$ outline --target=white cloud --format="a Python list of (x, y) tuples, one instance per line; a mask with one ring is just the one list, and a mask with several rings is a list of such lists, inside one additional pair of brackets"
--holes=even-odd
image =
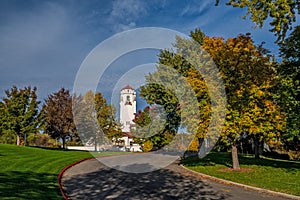
[(110, 15), (108, 19), (109, 23), (112, 24), (115, 29), (116, 32), (127, 30), (136, 27), (136, 24), (139, 19), (140, 18), (146, 15), (147, 15), (147, 5), (143, 2), (145, 1), (133, 0), (115, 0), (112, 5), (112, 9)]
[(182, 10), (180, 14), (180, 16), (190, 15), (197, 14), (201, 14), (204, 10), (208, 9), (212, 6), (214, 5), (214, 1), (208, 0), (202, 0), (204, 1), (199, 1), (195, 2), (192, 4), (187, 4)]
[(113, 2), (111, 16), (112, 17), (119, 19), (122, 19), (127, 21), (128, 22), (137, 19), (139, 16), (144, 15), (147, 13), (146, 6), (147, 5), (142, 2), (144, 1), (134, 0), (117, 0)]
[(115, 27), (116, 30), (125, 31), (136, 27), (136, 23), (134, 22), (130, 22), (130, 23), (126, 25), (127, 24), (116, 24)]

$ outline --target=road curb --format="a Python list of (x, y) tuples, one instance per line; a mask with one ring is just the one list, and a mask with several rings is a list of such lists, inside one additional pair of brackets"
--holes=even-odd
[(97, 159), (94, 157), (91, 158), (86, 158), (75, 162), (65, 167), (59, 172), (58, 179), (59, 188), (62, 195), (65, 200), (68, 200), (69, 199), (63, 188), (63, 185), (61, 181), (63, 175), (65, 171), (74, 166), (75, 165), (76, 165), (87, 160)]
[(203, 174), (199, 172), (194, 171), (182, 165), (179, 166), (190, 172), (198, 177), (214, 181), (220, 183), (228, 185), (230, 185), (246, 189), (246, 190), (250, 190), (255, 191), (261, 193), (268, 194), (274, 196), (281, 197), (294, 200), (300, 200), (300, 197), (298, 196), (287, 194), (279, 192), (271, 191), (273, 190), (264, 189), (247, 185), (242, 184), (226, 180), (214, 177), (209, 175)]
[[(65, 171), (66, 171), (70, 168), (82, 162), (89, 160), (97, 159), (99, 161), (97, 158), (99, 158), (99, 156), (97, 157), (92, 157), (83, 159), (75, 162), (65, 167), (59, 172), (58, 177), (58, 182), (60, 191), (62, 195), (65, 200), (68, 200), (69, 198), (65, 192), (63, 188), (63, 185), (61, 180)], [(100, 156), (101, 158), (106, 157), (118, 156), (116, 155), (108, 155), (106, 156)]]

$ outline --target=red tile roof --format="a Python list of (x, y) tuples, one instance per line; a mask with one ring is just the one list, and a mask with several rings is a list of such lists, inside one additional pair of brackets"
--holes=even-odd
[(128, 85), (123, 88), (121, 90), (129, 89), (134, 90), (130, 85)]

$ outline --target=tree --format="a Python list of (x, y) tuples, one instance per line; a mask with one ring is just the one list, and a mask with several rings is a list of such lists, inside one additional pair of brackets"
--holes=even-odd
[(44, 127), (45, 133), (49, 134), (52, 138), (57, 139), (62, 139), (63, 148), (65, 148), (66, 138), (68, 136), (76, 135), (76, 131), (75, 126), (73, 119), (72, 108), (72, 98), (68, 90), (61, 88), (59, 91), (49, 95), (45, 101), (42, 110), (45, 121)]
[(88, 91), (84, 96), (79, 95), (81, 96), (74, 95), (72, 100), (73, 108), (72, 106), (74, 120), (79, 136), (83, 144), (87, 145), (91, 145), (93, 144), (95, 148), (95, 151), (97, 151), (98, 145), (98, 141), (100, 132), (100, 128), (97, 122), (96, 117), (96, 112), (94, 106), (94, 94), (92, 91)]
[[(243, 35), (225, 40), (222, 38), (212, 38), (205, 36), (199, 29), (194, 32), (191, 32), (191, 36), (202, 45), (202, 46), (212, 58), (218, 68), (223, 79), (227, 97), (226, 118), (224, 129), (222, 131), (221, 138), (224, 144), (231, 146), (232, 151), (233, 169), (240, 169), (239, 165), (237, 151), (237, 146), (243, 134), (248, 134), (258, 143), (276, 141), (280, 133), (284, 128), (284, 119), (270, 92), (276, 75), (275, 70), (276, 63), (266, 49), (261, 46), (255, 46), (249, 34)], [(211, 66), (207, 68), (209, 58), (206, 56), (204, 51), (200, 51), (188, 40), (177, 38), (175, 45), (178, 54), (165, 50), (160, 53), (159, 58), (160, 63), (168, 66), (178, 71), (192, 87), (198, 100), (199, 113), (200, 117), (199, 121), (193, 122), (197, 129), (197, 136), (201, 144), (206, 136), (207, 138), (207, 132), (212, 119), (212, 114), (222, 114), (222, 105), (221, 97), (210, 98), (220, 87), (220, 81), (211, 80), (204, 75), (208, 74), (214, 78)], [(156, 99), (164, 108), (172, 102), (171, 96), (166, 97), (161, 89), (156, 88), (149, 83), (141, 93), (150, 104)], [(181, 104), (178, 106), (181, 120), (190, 113), (184, 113)], [(207, 83), (214, 83), (214, 87), (208, 92)], [(185, 53), (191, 56), (189, 60), (181, 56)], [(213, 110), (212, 105), (221, 105)], [(201, 74), (196, 70), (196, 66), (201, 70)], [(216, 126), (219, 122), (215, 122), (213, 126)], [(195, 131), (195, 127), (191, 128)]]
[[(30, 133), (34, 133), (38, 132), (41, 124), (41, 120), (39, 114), (38, 106), (40, 102), (37, 99), (36, 93), (37, 89), (35, 86), (33, 89), (30, 86), (23, 89), (18, 89), (15, 85), (9, 90), (5, 90), (6, 97), (2, 99), (2, 102), (0, 102), (0, 120), (1, 124), (0, 125), (0, 129), (1, 137), (7, 137), (3, 140), (9, 141), (13, 140), (12, 136), (16, 136), (16, 142), (18, 146), (21, 139), (25, 140), (26, 135)], [(26, 145), (26, 141), (24, 141), (24, 145)]]
[[(141, 96), (150, 104), (154, 104), (153, 103), (161, 105), (167, 114), (166, 133), (174, 135), (170, 138), (174, 141), (177, 139), (173, 137), (181, 137), (183, 134), (176, 134), (180, 125), (181, 130), (186, 130), (186, 134), (184, 134), (184, 143), (187, 144), (183, 144), (181, 139), (178, 139), (180, 145), (180, 149), (186, 149), (191, 141), (187, 141), (192, 137), (187, 137), (188, 135), (195, 134), (201, 143), (206, 136), (212, 113), (216, 114), (221, 110), (216, 109), (220, 104), (218, 97), (212, 100), (208, 94), (208, 89), (206, 83), (209, 82), (209, 85), (214, 87), (211, 92), (215, 94), (219, 93), (220, 85), (220, 80), (214, 76), (217, 70), (213, 66), (212, 60), (207, 53), (202, 52), (199, 44), (203, 39), (204, 34), (200, 30), (196, 30), (195, 33), (191, 33), (199, 43), (177, 37), (177, 41), (174, 46), (177, 50), (164, 50), (159, 53), (159, 63), (157, 67), (157, 72), (153, 73), (146, 77), (147, 84), (141, 89)], [(210, 102), (213, 101), (214, 109), (212, 112)], [(157, 136), (163, 137), (167, 134), (162, 133), (162, 135), (158, 134)], [(206, 75), (206, 80), (201, 76), (204, 74)], [(156, 85), (154, 80), (155, 80), (161, 83)], [(219, 124), (216, 119), (213, 123)], [(189, 63), (193, 61), (195, 65)], [(168, 125), (173, 123), (173, 125), (168, 127)], [(201, 70), (203, 74), (199, 74)], [(169, 127), (175, 127), (172, 129)]]
[[(162, 77), (168, 77), (167, 72), (159, 67), (157, 73), (150, 74), (146, 78), (148, 84), (141, 87), (141, 91), (140, 96), (146, 100), (148, 104), (161, 106), (164, 111), (165, 116), (165, 120), (164, 127), (156, 126), (161, 123), (156, 124), (154, 120), (153, 122), (150, 115), (149, 117), (150, 111), (146, 107), (143, 112), (136, 116), (135, 122), (140, 126), (141, 130), (137, 130), (151, 136), (146, 139), (150, 140), (155, 147), (161, 148), (169, 144), (172, 139), (176, 134), (180, 123), (180, 113), (179, 104), (178, 100), (172, 91), (168, 88), (164, 88), (161, 84), (153, 83), (152, 80), (158, 78), (155, 76)], [(151, 124), (155, 127), (150, 133), (143, 129), (148, 129)], [(161, 120), (158, 118), (152, 118), (157, 120), (157, 122)]]
[(167, 142), (165, 141), (169, 141), (170, 137), (166, 137), (166, 135), (162, 134), (164, 130), (166, 121), (166, 115), (162, 107), (158, 105), (154, 104), (153, 106), (146, 106), (143, 111), (139, 110), (135, 115), (133, 121), (135, 125), (131, 130), (132, 136), (136, 137), (134, 139), (135, 143), (137, 143), (141, 144), (147, 141), (150, 141), (153, 146), (153, 143), (156, 147), (160, 147), (164, 146)]
[(300, 48), (300, 26), (297, 26), (283, 44), (280, 45), (280, 55), (282, 58), (282, 62), (278, 69), (277, 87), (274, 93), (276, 94), (276, 98), (281, 106), (283, 112), (285, 112), (287, 116), (287, 128), (285, 133), (281, 137), (285, 147), (288, 150), (294, 150), (298, 151), (300, 144), (300, 116), (299, 112), (300, 108)]
[(120, 125), (115, 118), (116, 109), (111, 105), (107, 104), (106, 100), (99, 91), (95, 95), (92, 91), (88, 91), (83, 97), (73, 97), (73, 108), (74, 118), (79, 135), (84, 144), (94, 144), (96, 152), (99, 144), (104, 144), (110, 141), (114, 138), (118, 138), (122, 136)]
[(94, 97), (96, 116), (97, 116), (97, 120), (105, 136), (109, 139), (118, 138), (122, 136), (122, 132), (120, 126), (120, 125), (116, 120), (116, 108), (112, 105), (108, 104), (107, 101), (100, 92), (97, 92)]
[[(269, 31), (274, 32), (277, 37), (277, 42), (283, 42), (285, 38), (287, 31), (292, 28), (292, 24), (296, 21), (296, 17), (297, 13), (300, 14), (300, 0), (228, 0), (227, 5), (235, 7), (243, 8), (247, 8), (247, 12), (244, 18), (250, 15), (250, 19), (257, 25), (255, 26), (263, 27), (265, 21), (270, 18), (271, 20), (270, 24), (272, 28)], [(219, 0), (216, 0), (216, 5), (219, 5)]]
[(255, 150), (254, 148), (255, 158), (259, 158), (262, 151), (263, 145), (265, 141), (269, 146), (274, 147), (274, 145), (278, 143), (281, 136), (285, 129), (286, 124), (285, 119), (285, 115), (281, 112), (280, 108), (276, 103), (271, 92), (272, 88), (269, 87), (269, 85), (265, 85), (261, 86), (253, 85), (249, 91), (249, 100), (248, 106), (244, 109), (242, 114), (241, 125), (244, 129), (249, 137), (253, 139)]
[(152, 136), (156, 134), (164, 128), (166, 120), (166, 117), (164, 112), (162, 108), (158, 105), (154, 104), (153, 106), (146, 106), (143, 111), (140, 110), (136, 113), (133, 121), (135, 124), (131, 131), (132, 132), (134, 136), (136, 136), (140, 138), (147, 138)]
[[(227, 117), (224, 130), (222, 134), (222, 140), (232, 146), (232, 157), (236, 159), (236, 146), (241, 138), (242, 134), (246, 133), (252, 137), (256, 145), (255, 152), (256, 157), (259, 157), (258, 148), (259, 143), (273, 141), (277, 140), (280, 134), (284, 129), (284, 118), (271, 94), (272, 87), (274, 87), (274, 82), (276, 75), (275, 67), (276, 63), (268, 53), (268, 51), (261, 46), (255, 46), (249, 34), (245, 35), (240, 35), (235, 38), (230, 38), (225, 41), (221, 38), (205, 38), (203, 47), (207, 50), (212, 57), (222, 73), (225, 84), (228, 104)], [(234, 164), (238, 166), (237, 162), (233, 160)]]

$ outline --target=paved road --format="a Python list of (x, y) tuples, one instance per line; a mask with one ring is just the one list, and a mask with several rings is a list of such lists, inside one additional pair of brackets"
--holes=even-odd
[(258, 193), (233, 186), (224, 185), (222, 184), (207, 180), (201, 179), (188, 171), (181, 167), (175, 162), (164, 168), (152, 172), (142, 173), (128, 173), (106, 167), (97, 160), (88, 160), (78, 164), (67, 170), (62, 177), (62, 182), (67, 195), (71, 199), (117, 199), (123, 200), (127, 199), (138, 200), (146, 199), (157, 200), (173, 200), (178, 199), (183, 200), (202, 199), (221, 200), (219, 199), (241, 200), (239, 199), (248, 200), (285, 200), (281, 198)]

